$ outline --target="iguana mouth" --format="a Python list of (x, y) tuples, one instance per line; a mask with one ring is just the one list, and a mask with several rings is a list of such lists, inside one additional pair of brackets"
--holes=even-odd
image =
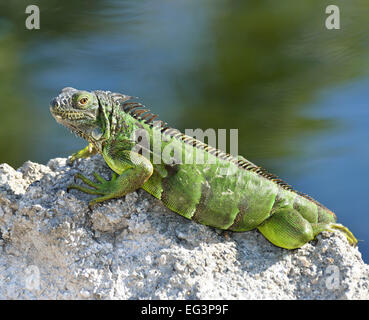
[(52, 115), (53, 115), (57, 122), (64, 124), (65, 124), (65, 121), (74, 121), (84, 119), (93, 119), (93, 115), (92, 115), (87, 112), (85, 112), (77, 110), (66, 109), (60, 106), (59, 102), (55, 99), (51, 102), (50, 107), (50, 111)]
[(50, 107), (50, 110), (52, 114), (56, 119), (57, 120), (77, 120), (86, 118), (87, 115), (83, 113), (75, 111), (68, 111), (57, 109)]

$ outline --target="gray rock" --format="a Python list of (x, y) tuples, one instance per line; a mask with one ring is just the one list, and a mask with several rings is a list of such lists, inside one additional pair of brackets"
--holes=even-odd
[(73, 182), (74, 173), (81, 172), (93, 179), (92, 172), (96, 171), (108, 179), (111, 173), (100, 156), (95, 156), (89, 159), (79, 160), (72, 166), (68, 166), (64, 158), (51, 159), (46, 166), (28, 161), (16, 171), (6, 164), (0, 165), (0, 299), (369, 299), (369, 266), (364, 263), (357, 248), (350, 247), (343, 235), (323, 233), (314, 241), (297, 250), (289, 251), (273, 246), (256, 231), (241, 233), (227, 233), (189, 221), (163, 207), (160, 202), (141, 189), (120, 199), (107, 201), (96, 206), (92, 212), (88, 209), (88, 201), (94, 197), (74, 190), (66, 192), (67, 185)]

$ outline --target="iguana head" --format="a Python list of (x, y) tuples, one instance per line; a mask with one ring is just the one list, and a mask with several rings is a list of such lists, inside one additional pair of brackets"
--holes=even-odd
[(101, 136), (101, 129), (99, 123), (99, 102), (98, 98), (94, 92), (83, 91), (68, 87), (63, 89), (61, 93), (50, 102), (50, 109), (51, 113), (57, 122), (67, 127), (80, 136), (88, 140), (96, 134)]

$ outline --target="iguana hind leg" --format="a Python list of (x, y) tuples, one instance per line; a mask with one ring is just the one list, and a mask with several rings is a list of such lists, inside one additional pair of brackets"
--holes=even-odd
[(316, 235), (323, 231), (335, 232), (338, 231), (342, 232), (346, 237), (348, 241), (351, 245), (356, 245), (357, 241), (351, 232), (345, 227), (336, 223), (311, 223), (304, 218), (298, 211), (288, 208), (283, 208), (278, 210), (269, 218), (262, 223), (257, 229), (271, 242), (277, 246), (289, 249), (299, 248), (309, 241), (314, 239)]
[(281, 247), (288, 249), (293, 249), (298, 248), (314, 238), (314, 231), (312, 225), (305, 219), (302, 216), (299, 212), (293, 209), (283, 208), (278, 210), (269, 218), (262, 223), (258, 228), (258, 229), (264, 236), (266, 238), (275, 245)]

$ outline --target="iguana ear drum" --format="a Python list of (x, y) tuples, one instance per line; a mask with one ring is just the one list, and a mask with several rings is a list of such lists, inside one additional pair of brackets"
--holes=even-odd
[(91, 135), (95, 140), (99, 140), (102, 137), (103, 133), (101, 129), (102, 128), (95, 128), (92, 132), (91, 130)]

